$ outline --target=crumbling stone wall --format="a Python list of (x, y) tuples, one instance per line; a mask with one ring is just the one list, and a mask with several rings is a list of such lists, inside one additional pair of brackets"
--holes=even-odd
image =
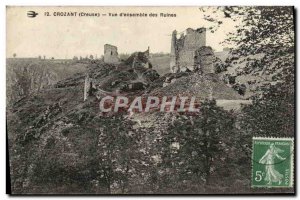
[(170, 62), (170, 71), (174, 73), (178, 71), (178, 66), (177, 61), (178, 57), (177, 38), (177, 32), (175, 29), (172, 33), (171, 45)]
[(136, 52), (131, 55), (125, 62), (125, 64), (132, 66), (132, 68), (142, 67), (151, 69), (152, 67), (152, 65), (149, 60), (150, 56), (150, 49), (148, 46), (148, 49), (146, 51), (142, 52)]
[(95, 93), (97, 90), (95, 86), (95, 80), (92, 78), (90, 78), (89, 74), (86, 74), (84, 85), (84, 101), (86, 101), (88, 99), (90, 98), (88, 97), (95, 96)]
[(200, 47), (197, 51), (196, 49), (195, 54), (194, 64), (203, 74), (214, 73), (214, 70), (213, 65), (215, 61), (215, 58), (214, 53), (211, 47), (202, 46), (204, 47)]
[(171, 59), (170, 64), (171, 72), (175, 73), (176, 72), (183, 71), (180, 69), (184, 68), (188, 69), (192, 71), (195, 69), (194, 63), (195, 55), (195, 51), (201, 47), (206, 45), (206, 29), (204, 28), (200, 28), (195, 30), (190, 28), (189, 27), (186, 31), (186, 35), (182, 34), (181, 35), (179, 39), (177, 39), (177, 32), (175, 29), (172, 34), (171, 47)]
[(204, 47), (201, 47), (195, 51), (194, 65), (196, 69), (200, 71), (203, 74), (215, 73), (219, 73), (225, 70), (224, 66), (220, 58), (216, 57), (212, 48), (207, 46), (202, 46)]
[(118, 52), (117, 47), (109, 44), (105, 44), (104, 47), (104, 62), (107, 63), (118, 63), (119, 61)]
[(90, 90), (91, 90), (92, 86), (93, 83), (88, 74), (87, 74), (85, 78), (84, 87), (84, 101), (88, 99)]

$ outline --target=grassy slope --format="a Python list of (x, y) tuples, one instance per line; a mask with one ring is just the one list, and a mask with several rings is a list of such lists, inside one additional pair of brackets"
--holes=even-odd
[(170, 72), (170, 59), (169, 55), (165, 55), (163, 56), (158, 56), (150, 58), (150, 62), (152, 63), (153, 67), (153, 69), (157, 71), (160, 75), (163, 75)]
[(11, 59), (7, 59), (6, 67), (7, 71), (6, 83), (7, 87), (7, 99), (8, 103), (15, 101), (33, 92), (39, 91), (50, 87), (58, 81), (72, 76), (77, 73), (85, 71), (87, 64), (80, 63), (76, 63), (71, 61), (65, 62), (67, 61), (47, 60), (31, 59), (27, 59), (17, 58), (13, 59), (9, 58)]
[(210, 97), (210, 89), (213, 88), (213, 95), (212, 93), (213, 98), (218, 99), (237, 100), (243, 98), (239, 94), (220, 80), (218, 76), (214, 74), (200, 75), (196, 73), (185, 77), (181, 77), (171, 84), (167, 85), (166, 87), (154, 89), (151, 94), (160, 95), (173, 95), (192, 96), (196, 96), (197, 98), (204, 99)]

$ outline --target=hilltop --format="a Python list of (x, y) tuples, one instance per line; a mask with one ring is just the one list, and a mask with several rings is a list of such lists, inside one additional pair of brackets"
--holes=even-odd
[[(133, 131), (141, 131), (140, 137), (141, 149), (152, 146), (153, 152), (142, 157), (149, 158), (156, 155), (155, 139), (161, 137), (160, 133), (170, 125), (173, 116), (166, 113), (151, 113), (137, 114), (132, 116), (116, 114), (111, 116), (103, 116), (99, 111), (99, 98), (103, 95), (117, 92), (132, 96), (143, 95), (195, 95), (204, 99), (209, 98), (211, 89), (215, 90), (212, 97), (226, 99), (242, 99), (239, 95), (231, 88), (222, 83), (217, 74), (203, 74), (196, 72), (167, 73), (161, 76), (154, 69), (148, 68), (147, 60), (140, 60), (137, 66), (132, 68), (132, 58), (126, 61), (116, 64), (109, 64), (99, 61), (85, 65), (79, 64), (71, 64), (61, 68), (59, 64), (51, 69), (49, 62), (35, 62), (29, 65), (33, 69), (40, 69), (36, 66), (48, 66), (49, 74), (56, 74), (55, 79), (60, 81), (51, 83), (51, 87), (39, 88), (38, 92), (34, 92), (24, 96), (7, 109), (7, 127), (9, 134), (10, 157), (12, 168), (12, 186), (15, 193), (31, 192), (54, 193), (66, 192), (75, 193), (98, 192), (102, 193), (107, 191), (96, 191), (89, 186), (94, 179), (94, 163), (98, 162), (96, 153), (99, 137), (98, 133), (106, 126), (116, 127), (117, 122), (121, 129), (128, 124), (133, 124)], [(93, 82), (95, 91), (84, 102), (84, 86), (87, 75)], [(67, 187), (61, 184), (67, 179), (69, 183), (74, 185), (71, 187)], [(141, 169), (145, 161), (137, 159)], [(67, 66), (79, 68), (68, 71)], [(24, 180), (28, 187), (20, 185)], [(59, 70), (65, 71), (65, 75), (60, 74)], [(32, 166), (32, 170), (28, 171), (27, 166)], [(80, 184), (90, 187), (84, 189)], [(69, 77), (60, 80), (64, 75)], [(26, 157), (25, 161), (19, 159)]]

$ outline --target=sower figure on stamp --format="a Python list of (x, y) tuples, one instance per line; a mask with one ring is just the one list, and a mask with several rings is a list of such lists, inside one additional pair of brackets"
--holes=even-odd
[(286, 158), (281, 157), (278, 153), (282, 153), (284, 151), (278, 148), (272, 143), (267, 151), (264, 155), (259, 161), (260, 164), (264, 164), (266, 165), (265, 170), (266, 168), (266, 174), (265, 181), (268, 181), (268, 184), (271, 185), (273, 181), (274, 183), (278, 182), (279, 186), (280, 185), (283, 178), (283, 175), (278, 172), (274, 167), (274, 163), (275, 157), (276, 157), (281, 160), (285, 160)]

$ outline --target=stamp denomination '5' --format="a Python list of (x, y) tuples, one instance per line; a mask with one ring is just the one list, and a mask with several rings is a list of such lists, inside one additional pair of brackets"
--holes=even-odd
[(252, 166), (252, 187), (293, 187), (293, 138), (282, 138), (254, 137), (253, 140)]

